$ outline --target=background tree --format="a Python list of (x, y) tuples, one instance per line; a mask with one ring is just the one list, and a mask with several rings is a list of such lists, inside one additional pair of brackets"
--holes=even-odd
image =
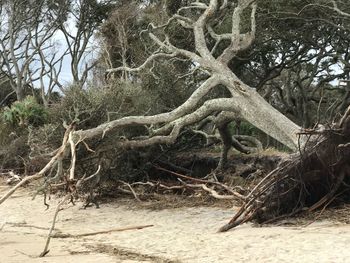
[(25, 96), (25, 89), (33, 83), (49, 73), (52, 69), (43, 71), (41, 68), (45, 66), (37, 63), (40, 53), (47, 55), (47, 51), (52, 46), (48, 43), (52, 43), (51, 39), (57, 31), (57, 22), (61, 19), (65, 4), (61, 3), (58, 9), (52, 9), (48, 1), (40, 0), (36, 1), (18, 0), (13, 1), (2, 1), (0, 9), (1, 15), (0, 47), (2, 74), (6, 77), (17, 96), (17, 100), (23, 100)]
[[(2, 1), (0, 10), (1, 14), (0, 48), (1, 56), (1, 66), (2, 76), (6, 76), (12, 88), (16, 93), (18, 100), (23, 100), (25, 94), (24, 90), (29, 87), (31, 90), (35, 87), (40, 89), (42, 102), (47, 105), (54, 90), (59, 89), (64, 93), (61, 76), (63, 63), (70, 61), (70, 71), (74, 85), (83, 86), (88, 76), (88, 72), (95, 66), (96, 62), (90, 63), (92, 59), (91, 52), (93, 36), (100, 24), (107, 15), (109, 9), (113, 6), (112, 1), (71, 1), (37, 0), (33, 1), (21, 0)], [(60, 39), (63, 34), (63, 44)]]
[(87, 80), (88, 74), (93, 67), (96, 66), (97, 61), (93, 61), (93, 49), (95, 48), (93, 43), (94, 35), (102, 22), (107, 16), (114, 2), (110, 0), (105, 1), (89, 0), (77, 0), (71, 2), (67, 14), (67, 19), (60, 21), (59, 28), (63, 35), (65, 40), (65, 43), (68, 48), (67, 52), (68, 60), (70, 60), (70, 72), (72, 76), (74, 85), (82, 87)]

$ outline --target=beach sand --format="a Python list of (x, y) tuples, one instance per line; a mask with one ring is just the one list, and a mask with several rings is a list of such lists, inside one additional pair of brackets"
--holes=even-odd
[[(234, 210), (220, 207), (183, 207), (171, 209), (152, 210), (133, 205), (136, 201), (102, 203), (100, 209), (93, 208), (81, 209), (82, 204), (66, 205), (64, 210), (59, 213), (56, 227), (60, 232), (72, 235), (132, 226), (154, 225), (148, 228), (73, 238), (52, 238), (50, 246), (50, 251), (43, 259), (37, 256), (42, 252), (58, 198), (51, 198), (50, 207), (47, 211), (40, 195), (33, 201), (27, 189), (21, 189), (0, 206), (0, 263), (23, 262), (27, 263), (38, 262), (55, 262), (59, 263), (80, 262), (97, 262), (101, 263), (120, 262), (280, 262), (350, 262), (350, 225), (327, 221), (317, 221), (305, 227), (297, 226), (278, 226), (256, 227), (250, 224), (245, 224), (225, 233), (217, 233), (218, 228), (227, 222), (233, 215)], [(3, 184), (0, 188), (0, 194), (4, 193), (9, 187)]]

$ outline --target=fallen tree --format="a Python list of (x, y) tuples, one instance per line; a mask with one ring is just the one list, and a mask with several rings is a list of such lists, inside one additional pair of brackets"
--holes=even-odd
[[(81, 183), (98, 175), (100, 169), (88, 177), (76, 174), (77, 148), (81, 143), (90, 151), (86, 141), (96, 138), (102, 140), (117, 131), (136, 126), (145, 127), (145, 134), (126, 138), (122, 136), (114, 142), (113, 147), (121, 149), (146, 147), (158, 144), (173, 144), (183, 128), (198, 123), (209, 116), (215, 116), (217, 125), (223, 144), (220, 166), (224, 166), (228, 151), (232, 146), (239, 148), (228, 133), (227, 126), (229, 122), (235, 119), (245, 120), (293, 150), (301, 150), (294, 157), (281, 163), (279, 167), (268, 175), (246, 196), (227, 189), (232, 194), (228, 197), (221, 196), (216, 190), (209, 188), (202, 182), (198, 185), (183, 183), (185, 187), (200, 188), (221, 199), (232, 199), (235, 195), (245, 202), (239, 212), (221, 231), (227, 230), (237, 225), (250, 220), (262, 218), (263, 223), (271, 218), (265, 215), (274, 214), (273, 218), (301, 210), (308, 204), (306, 191), (302, 190), (306, 179), (311, 183), (314, 177), (321, 182), (331, 180), (333, 186), (318, 194), (326, 194), (325, 201), (315, 202), (311, 208), (318, 207), (333, 198), (348, 172), (346, 160), (350, 131), (349, 111), (336, 127), (320, 132), (301, 133), (301, 128), (276, 110), (259, 95), (256, 90), (242, 82), (230, 69), (228, 64), (240, 52), (249, 48), (254, 40), (256, 29), (255, 15), (257, 6), (254, 0), (239, 0), (235, 3), (230, 1), (209, 0), (208, 4), (200, 1), (192, 1), (188, 6), (182, 7), (169, 20), (166, 24), (159, 26), (150, 25), (146, 33), (158, 48), (139, 68), (120, 67), (108, 70), (109, 75), (119, 71), (138, 72), (147, 67), (158, 59), (188, 59), (208, 77), (184, 103), (172, 111), (149, 116), (130, 116), (110, 121), (93, 128), (85, 130), (76, 130), (74, 123), (67, 127), (61, 147), (52, 153), (52, 158), (41, 171), (21, 181), (0, 199), (0, 204), (12, 195), (21, 185), (31, 181), (46, 177), (43, 187), (47, 189), (53, 181), (64, 180), (68, 194), (64, 200), (72, 199), (79, 189)], [(174, 46), (167, 35), (162, 30), (174, 22), (193, 32), (195, 51), (190, 51)], [(216, 34), (214, 25), (223, 13), (231, 10), (232, 27), (228, 33)], [(215, 98), (206, 100), (206, 95), (217, 86), (223, 87), (230, 93), (229, 97)], [(241, 28), (242, 13), (250, 10), (250, 27), (248, 33)], [(230, 44), (220, 53), (214, 52), (217, 44), (224, 41)], [(314, 170), (321, 165), (326, 169), (334, 169), (324, 177), (322, 173)], [(206, 42), (209, 36), (216, 43), (213, 47)], [(63, 161), (69, 159), (69, 168), (64, 169)], [(189, 10), (195, 10), (195, 16), (187, 16)], [(290, 209), (285, 209), (282, 204), (288, 203)], [(341, 176), (337, 178), (333, 172), (339, 172)], [(299, 198), (294, 202), (297, 193)], [(303, 179), (295, 180), (301, 176)], [(276, 215), (272, 211), (278, 211)]]
[[(76, 151), (78, 144), (94, 138), (103, 138), (116, 131), (135, 126), (147, 127), (148, 133), (141, 136), (128, 138), (122, 137), (113, 144), (116, 149), (145, 147), (157, 144), (173, 144), (183, 128), (199, 122), (210, 115), (215, 115), (218, 119), (217, 124), (223, 144), (221, 164), (225, 163), (228, 150), (234, 145), (226, 127), (231, 120), (242, 118), (290, 148), (296, 150), (300, 141), (297, 135), (301, 128), (281, 114), (262, 98), (255, 90), (244, 83), (229, 69), (228, 64), (239, 52), (247, 49), (253, 43), (256, 31), (256, 22), (255, 17), (257, 6), (254, 0), (239, 0), (238, 2), (211, 0), (208, 4), (198, 1), (192, 2), (187, 6), (180, 8), (175, 15), (170, 18), (166, 24), (159, 26), (150, 25), (147, 31), (148, 36), (159, 48), (138, 68), (121, 67), (108, 70), (109, 74), (120, 71), (137, 72), (142, 70), (158, 59), (172, 58), (189, 60), (209, 76), (184, 103), (172, 111), (150, 116), (130, 116), (108, 122), (87, 130), (75, 130), (73, 126), (66, 135), (68, 136), (60, 148), (65, 157), (71, 155), (71, 162), (67, 177), (68, 182), (75, 182), (75, 168), (77, 160)], [(194, 51), (185, 50), (174, 46), (171, 42), (163, 29), (167, 27), (172, 23), (176, 23), (193, 32), (195, 47)], [(214, 31), (216, 20), (220, 18), (223, 13), (231, 11), (232, 26), (230, 32), (218, 34)], [(62, 178), (66, 174), (62, 169), (62, 158), (53, 158), (44, 171), (29, 178), (37, 179), (42, 177), (49, 171), (57, 169), (55, 178)], [(203, 102), (208, 92), (220, 85), (229, 91), (230, 97), (209, 99)], [(211, 48), (207, 42), (208, 34), (218, 44), (223, 41), (230, 42), (221, 53), (214, 56), (215, 46)], [(250, 30), (245, 33), (241, 27), (243, 12), (250, 10)], [(194, 15), (186, 16), (188, 10), (195, 10)], [(0, 199), (1, 204), (13, 191)]]

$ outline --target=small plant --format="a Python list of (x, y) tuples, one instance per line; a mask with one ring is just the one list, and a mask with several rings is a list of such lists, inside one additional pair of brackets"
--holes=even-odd
[(15, 126), (25, 127), (30, 125), (33, 126), (39, 126), (45, 123), (48, 115), (44, 107), (37, 102), (33, 96), (28, 96), (22, 101), (17, 101), (12, 104), (11, 107), (6, 107), (3, 112), (2, 115), (5, 122)]
[[(10, 126), (10, 125), (0, 118), (0, 148), (4, 148), (4, 146), (8, 145), (11, 141), (11, 139), (9, 135), (13, 130), (12, 129)], [(1, 111), (0, 113), (1, 115)], [(0, 152), (1, 154), (1, 150)]]

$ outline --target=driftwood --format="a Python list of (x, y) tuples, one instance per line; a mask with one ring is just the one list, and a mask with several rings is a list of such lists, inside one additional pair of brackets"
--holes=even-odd
[(7, 172), (2, 172), (1, 171), (0, 176), (4, 176), (9, 178), (5, 180), (8, 185), (11, 185), (20, 181), (21, 181), (21, 177), (17, 174), (16, 174), (11, 170)]
[(62, 205), (69, 199), (71, 198), (71, 195), (69, 194), (65, 196), (57, 206), (55, 211), (52, 224), (49, 230), (49, 231), (45, 245), (43, 252), (39, 255), (39, 257), (43, 257), (48, 254), (50, 250), (48, 249), (49, 247), (50, 242), (52, 237), (52, 233), (55, 227), (57, 216), (58, 214), (61, 210)]
[[(83, 182), (91, 179), (98, 174), (101, 168), (100, 164), (97, 170), (94, 174), (93, 174), (86, 178), (86, 175), (79, 179), (73, 186), (69, 180), (68, 183), (68, 187), (69, 191), (68, 192), (65, 196), (59, 203), (56, 208), (52, 222), (47, 238), (43, 252), (38, 256), (43, 257), (49, 253), (49, 249), (48, 249), (52, 236), (52, 232), (54, 231), (58, 213), (62, 210), (61, 208), (64, 203), (69, 200), (74, 204), (73, 201), (74, 197), (78, 192)], [(71, 170), (74, 170), (74, 166), (71, 166)], [(68, 174), (71, 178), (72, 174), (72, 173)], [(74, 172), (73, 174), (73, 180), (74, 178)]]
[[(168, 173), (179, 178), (192, 181), (200, 184), (195, 185), (191, 184), (186, 184), (182, 181), (180, 181), (189, 187), (197, 188), (201, 188), (206, 191), (210, 193), (214, 198), (221, 199), (231, 199), (244, 200), (245, 198), (244, 196), (236, 191), (235, 191), (230, 187), (222, 183), (216, 181), (212, 181), (196, 178), (195, 178), (177, 173), (158, 166), (153, 166), (157, 169)], [(230, 193), (230, 195), (226, 196), (219, 195), (214, 189), (207, 188), (207, 184), (209, 184), (217, 186), (221, 188)]]
[(152, 227), (155, 225), (142, 225), (138, 226), (133, 226), (120, 228), (116, 228), (107, 230), (93, 232), (78, 234), (61, 233), (57, 233), (50, 236), (53, 238), (74, 238), (90, 236), (101, 234), (103, 234), (115, 232), (119, 232), (133, 230), (140, 230), (146, 228)]

